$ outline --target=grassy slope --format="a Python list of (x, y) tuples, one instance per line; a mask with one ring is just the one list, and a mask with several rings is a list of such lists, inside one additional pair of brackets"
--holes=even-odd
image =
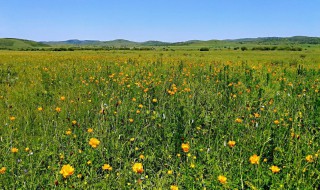
[(20, 39), (10, 38), (0, 38), (0, 49), (14, 49), (12, 50), (18, 49), (27, 48), (44, 47), (49, 47), (49, 45), (33, 41)]

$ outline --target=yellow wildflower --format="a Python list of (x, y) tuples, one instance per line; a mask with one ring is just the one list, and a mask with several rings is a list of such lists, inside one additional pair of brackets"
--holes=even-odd
[(314, 159), (312, 155), (307, 155), (306, 157), (306, 161), (310, 163), (314, 161)]
[(2, 167), (0, 170), (0, 174), (4, 174), (6, 171), (6, 167)]
[(234, 141), (229, 141), (228, 144), (229, 147), (233, 148), (235, 146), (236, 142)]
[(143, 173), (144, 170), (143, 167), (142, 163), (135, 163), (132, 167), (132, 168), (135, 173), (139, 173), (139, 174)]
[(18, 151), (19, 150), (15, 147), (14, 146), (11, 150), (12, 153), (17, 153)]
[(74, 168), (68, 164), (67, 165), (63, 165), (62, 170), (61, 168), (60, 174), (62, 174), (64, 178), (68, 178), (67, 177), (72, 175), (74, 172)]
[(112, 171), (112, 167), (108, 164), (104, 164), (102, 167), (103, 171), (104, 170)]
[(226, 184), (227, 182), (227, 178), (225, 176), (221, 175), (218, 176), (218, 181), (222, 184)]
[(271, 173), (276, 173), (280, 172), (280, 168), (277, 166), (272, 165), (269, 169), (273, 172)]
[(250, 163), (253, 164), (259, 164), (259, 162), (260, 156), (258, 156), (255, 154), (249, 158)]
[(170, 188), (170, 190), (178, 190), (179, 189), (178, 186), (174, 185), (171, 185)]
[(99, 140), (95, 138), (91, 138), (89, 142), (89, 143), (93, 148), (97, 148), (97, 147), (100, 143), (100, 141)]
[(182, 143), (181, 147), (184, 153), (185, 151), (185, 153), (189, 152), (190, 146), (188, 143)]

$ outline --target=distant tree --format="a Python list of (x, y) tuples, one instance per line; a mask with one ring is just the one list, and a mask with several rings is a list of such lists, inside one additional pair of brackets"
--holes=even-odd
[(240, 50), (244, 51), (248, 50), (247, 47), (244, 46), (240, 48), (242, 49)]
[(200, 48), (200, 51), (209, 51), (209, 48), (207, 47), (204, 47)]

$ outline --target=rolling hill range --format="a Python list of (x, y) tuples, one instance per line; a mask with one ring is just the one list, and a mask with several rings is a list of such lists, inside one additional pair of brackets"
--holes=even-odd
[(56, 41), (43, 41), (42, 43), (50, 45), (56, 45), (91, 46), (105, 46), (124, 47), (147, 46), (205, 46), (227, 44), (249, 44), (268, 45), (272, 45), (295, 44), (320, 44), (320, 37), (295, 36), (293, 37), (271, 37), (251, 38), (218, 40), (209, 40), (205, 41), (199, 40), (193, 40), (182, 42), (167, 42), (155, 41), (137, 42), (121, 39), (114, 40), (110, 41), (86, 40), (78, 40)]
[(68, 49), (96, 49), (108, 47), (115, 48), (143, 48), (164, 47), (188, 49), (198, 49), (202, 47), (217, 49), (226, 48), (237, 48), (245, 46), (248, 48), (260, 47), (283, 46), (304, 46), (307, 44), (312, 45), (316, 45), (320, 44), (320, 37), (295, 36), (293, 37), (273, 37), (251, 38), (236, 39), (216, 40), (209, 40), (205, 41), (201, 40), (193, 40), (182, 42), (166, 42), (156, 41), (136, 42), (123, 39), (112, 40), (110, 41), (88, 40), (79, 40), (75, 39), (63, 41), (43, 41), (39, 42), (28, 40), (12, 38), (0, 38), (0, 49), (17, 50), (57, 50), (57, 48), (62, 48), (61, 51)]

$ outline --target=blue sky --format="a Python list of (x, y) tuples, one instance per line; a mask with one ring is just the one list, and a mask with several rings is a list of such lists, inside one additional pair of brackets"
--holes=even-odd
[(320, 0), (203, 0), (80, 0), (0, 0), (0, 37), (13, 37), (39, 41), (77, 39), (85, 40), (102, 40), (125, 39), (136, 41), (158, 40), (170, 42), (183, 41), (197, 39), (201, 40), (218, 39), (232, 39), (250, 37), (293, 36), (297, 35), (320, 36)]

